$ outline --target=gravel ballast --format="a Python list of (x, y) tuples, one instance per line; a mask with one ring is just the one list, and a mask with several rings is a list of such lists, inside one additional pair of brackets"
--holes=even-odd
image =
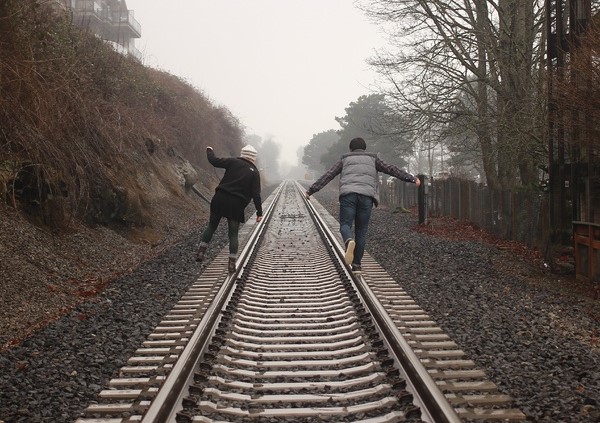
[[(373, 211), (367, 250), (478, 365), (499, 388), (515, 400), (515, 406), (525, 413), (529, 422), (600, 422), (600, 351), (596, 338), (599, 327), (600, 305), (584, 290), (579, 291), (573, 278), (553, 276), (527, 261), (495, 246), (475, 241), (459, 241), (416, 232), (417, 219), (414, 214), (393, 212), (382, 207)], [(117, 372), (201, 272), (201, 266), (195, 262), (193, 256), (202, 228), (197, 228), (183, 240), (138, 268), (114, 281), (99, 295), (77, 306), (64, 316), (0, 355), (0, 422), (73, 422), (89, 404), (97, 400), (97, 394)], [(337, 200), (335, 190), (326, 189), (314, 196), (337, 217)], [(222, 224), (208, 251), (208, 260), (226, 245), (226, 225)]]

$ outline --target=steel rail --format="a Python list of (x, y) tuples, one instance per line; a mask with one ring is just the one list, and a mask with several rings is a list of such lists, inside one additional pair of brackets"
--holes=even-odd
[[(91, 404), (77, 423), (115, 423), (188, 421), (236, 421), (241, 418), (314, 417), (352, 414), (359, 419), (366, 409), (380, 423), (418, 415), (423, 422), (455, 421), (439, 395), (441, 407), (437, 407), (428, 399), (432, 391), (419, 381), (429, 376), (458, 416), (469, 421), (518, 421), (526, 418), (518, 409), (501, 408), (512, 400), (499, 392), (471, 360), (459, 359), (465, 355), (400, 286), (367, 252), (362, 260), (366, 273), (354, 274), (343, 261), (344, 249), (337, 231), (339, 223), (318, 201), (306, 202), (299, 186), (286, 182), (268, 198), (263, 225), (248, 224), (242, 228), (244, 243), (235, 275), (229, 277), (223, 264), (227, 259), (227, 249), (221, 251), (133, 356), (99, 396), (103, 403)], [(378, 402), (360, 401), (361, 405), (355, 404), (341, 387), (364, 387), (353, 394), (363, 398), (373, 395)], [(319, 392), (337, 385), (329, 394), (333, 401), (322, 409)], [(375, 408), (390, 407), (402, 408), (376, 417)], [(368, 362), (363, 351), (372, 351), (374, 361), (366, 367), (358, 364)], [(192, 370), (187, 378), (174, 376), (184, 367)], [(310, 397), (303, 390), (316, 388), (320, 390)], [(297, 415), (285, 411), (294, 402), (302, 407), (292, 407)], [(375, 381), (367, 377), (370, 371), (378, 371)], [(376, 389), (387, 389), (385, 383), (394, 390), (384, 394)], [(344, 394), (336, 408), (336, 393)], [(190, 342), (198, 344), (196, 352), (191, 351)], [(209, 313), (214, 313), (211, 331)], [(350, 296), (341, 302), (343, 291)], [(331, 370), (342, 365), (343, 372)], [(257, 249), (249, 247), (258, 240)], [(401, 365), (412, 360), (414, 365)]]
[(189, 342), (182, 352), (150, 406), (144, 414), (141, 423), (155, 423), (174, 422), (176, 413), (181, 403), (180, 399), (184, 396), (188, 385), (188, 381), (196, 368), (221, 316), (220, 312), (233, 291), (239, 274), (241, 273), (256, 247), (272, 215), (285, 184), (281, 184), (275, 193), (272, 201), (266, 209), (262, 220), (256, 226), (251, 234), (236, 263), (236, 272), (228, 276), (191, 337)]
[(316, 209), (304, 195), (304, 188), (296, 181), (296, 187), (301, 193), (315, 223), (324, 235), (327, 241), (336, 253), (338, 259), (350, 278), (357, 291), (360, 295), (366, 307), (372, 315), (375, 322), (386, 341), (392, 354), (407, 378), (414, 391), (413, 395), (417, 396), (417, 401), (422, 407), (422, 412), (429, 417), (430, 421), (437, 423), (458, 423), (462, 421), (430, 375), (420, 361), (400, 332), (378, 299), (369, 287), (362, 275), (354, 273), (344, 261), (344, 251), (337, 241), (336, 237)]

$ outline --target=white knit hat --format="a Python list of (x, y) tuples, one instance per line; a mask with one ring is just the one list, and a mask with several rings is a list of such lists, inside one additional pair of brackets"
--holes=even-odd
[(254, 163), (256, 160), (257, 154), (257, 150), (253, 147), (250, 145), (245, 145), (241, 150), (241, 157), (250, 161)]

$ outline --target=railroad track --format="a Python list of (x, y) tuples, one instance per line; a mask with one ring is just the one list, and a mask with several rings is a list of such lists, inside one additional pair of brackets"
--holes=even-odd
[(366, 423), (408, 421), (420, 422), (513, 421), (526, 419), (521, 412), (510, 407), (511, 400), (497, 389), (458, 347), (369, 255), (365, 255), (362, 274), (352, 274), (343, 262), (343, 252), (337, 230), (337, 222), (313, 199), (307, 203), (298, 184), (286, 181), (266, 202), (265, 217), (260, 224), (244, 225), (241, 235), (244, 245), (238, 261), (238, 273), (231, 275), (226, 274), (227, 251), (220, 253), (121, 371), (121, 377), (111, 380), (109, 389), (102, 391), (98, 403), (90, 405), (77, 423), (158, 422), (304, 422), (337, 421)]

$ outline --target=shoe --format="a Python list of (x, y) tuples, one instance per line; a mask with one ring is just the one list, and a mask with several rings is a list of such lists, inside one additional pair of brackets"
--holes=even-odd
[(202, 262), (204, 258), (205, 253), (207, 249), (207, 246), (205, 245), (201, 245), (198, 249), (196, 253), (196, 258), (195, 258), (197, 262)]
[(350, 265), (352, 262), (354, 258), (355, 241), (353, 239), (349, 239), (346, 243), (345, 260), (346, 264)]
[(353, 272), (362, 272), (362, 266), (358, 264), (353, 263), (351, 266)]
[(236, 258), (230, 257), (228, 263), (228, 272), (231, 274), (235, 273), (236, 269)]

